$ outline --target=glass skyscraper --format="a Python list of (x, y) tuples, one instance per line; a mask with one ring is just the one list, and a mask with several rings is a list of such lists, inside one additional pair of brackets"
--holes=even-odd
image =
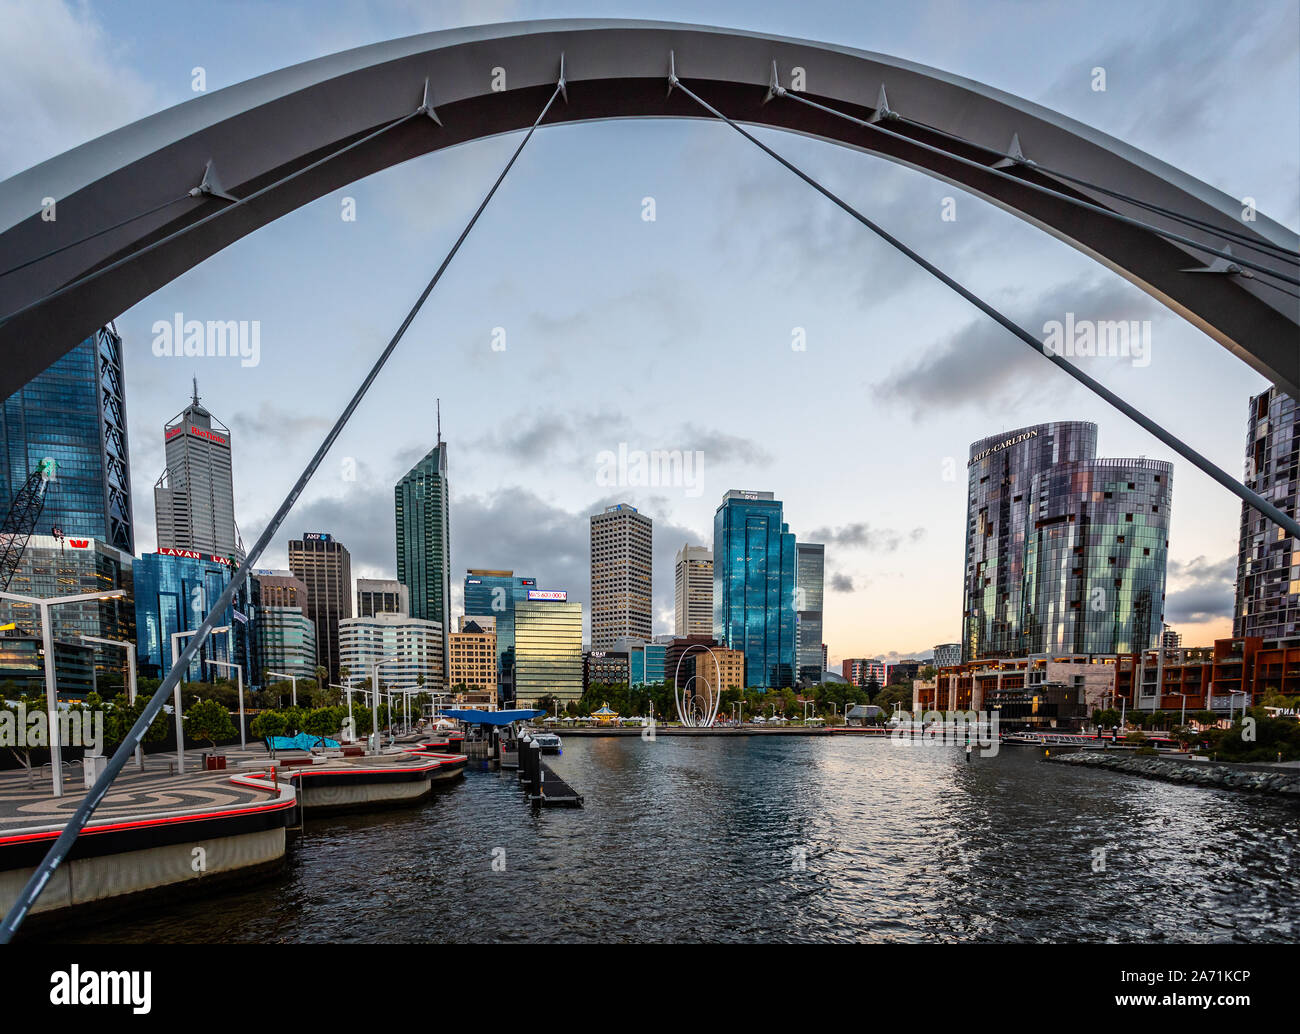
[(714, 638), (719, 644), (745, 654), (746, 681), (753, 687), (782, 688), (793, 686), (797, 672), (796, 611), (796, 543), (783, 520), (783, 508), (772, 492), (729, 491), (715, 513), (713, 549), (714, 561)]
[(825, 544), (798, 542), (796, 546), (796, 585), (798, 680), (806, 684), (816, 684), (822, 682), (823, 662), (823, 643), (824, 560)]
[(6, 488), (5, 508), (43, 458), (50, 457), (57, 461), (56, 480), (48, 487), (43, 512), (35, 532), (48, 535), (56, 526), (64, 535), (96, 540), (128, 554), (134, 554), (134, 540), (121, 340), (111, 325), (96, 332), (0, 404), (0, 484)]
[(519, 601), (515, 608), (515, 695), (518, 703), (531, 705), (543, 696), (551, 696), (565, 703), (580, 699), (583, 692), (582, 604), (561, 599)]
[(503, 703), (514, 699), (515, 615), (516, 604), (527, 599), (527, 593), (537, 588), (536, 578), (517, 577), (509, 570), (468, 569), (464, 583), (464, 612), (467, 617), (492, 617), (495, 621), (498, 659), (499, 699)]
[(409, 616), (438, 622), (443, 630), (443, 658), (450, 656), (450, 569), (448, 460), (446, 443), (439, 440), (433, 449), (399, 480), (394, 490), (397, 580), (409, 590)]
[[(171, 550), (143, 555), (134, 561), (135, 613), (139, 675), (161, 679), (172, 667), (172, 636), (174, 632), (195, 630), (201, 624), (229, 582), (233, 569), (226, 558), (194, 551)], [(231, 633), (215, 633), (205, 643), (185, 674), (186, 682), (226, 678), (231, 672), (216, 669), (202, 662), (209, 658), (225, 661), (231, 660), (229, 644), (246, 635), (246, 623), (236, 620), (236, 607), (241, 615), (249, 611), (248, 603), (237, 596), (234, 604), (219, 615), (217, 626), (231, 625)], [(260, 684), (262, 675), (245, 669), (245, 684)], [(235, 659), (247, 669), (248, 664), (237, 647)], [(186, 640), (180, 639), (180, 649), (184, 648)]]
[(1056, 422), (1024, 428), (973, 443), (968, 468), (968, 509), (962, 643), (963, 660), (1046, 652), (1125, 653), (1144, 651), (1154, 645), (1162, 629), (1173, 465), (1144, 459), (1096, 459), (1097, 425), (1084, 422)]
[[(1300, 635), (1300, 542), (1243, 502), (1241, 514), (1233, 635), (1239, 637), (1285, 638)], [(1251, 399), (1247, 431), (1245, 484), (1294, 518), (1300, 511), (1300, 408), (1292, 397), (1273, 388)]]

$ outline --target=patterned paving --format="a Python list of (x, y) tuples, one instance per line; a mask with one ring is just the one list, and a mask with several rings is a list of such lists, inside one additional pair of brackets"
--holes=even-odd
[[(188, 772), (184, 775), (169, 774), (165, 759), (152, 755), (143, 774), (131, 767), (122, 772), (96, 811), (92, 824), (230, 808), (265, 803), (271, 799), (269, 793), (231, 783), (230, 775), (240, 774), (240, 770)], [(30, 787), (25, 771), (0, 772), (0, 836), (61, 826), (81, 802), (86, 790), (80, 765), (65, 769), (63, 798), (54, 798), (51, 793), (49, 769), (32, 773)], [(241, 774), (253, 774), (257, 769), (249, 769)]]

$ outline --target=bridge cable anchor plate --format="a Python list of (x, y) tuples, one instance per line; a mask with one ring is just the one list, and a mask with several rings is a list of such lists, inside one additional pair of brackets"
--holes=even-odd
[[(1225, 257), (1216, 257), (1205, 266), (1184, 268), (1181, 272), (1190, 273), (1230, 275), (1241, 275), (1250, 278), (1253, 274), (1234, 262)], [(1226, 254), (1231, 255), (1231, 244), (1224, 244), (1223, 250)]]
[(199, 185), (189, 191), (189, 196), (194, 197), (206, 196), (214, 197), (233, 202), (239, 200), (226, 191), (215, 169), (214, 161), (210, 158), (206, 164), (204, 172)]
[(1013, 134), (1011, 141), (1006, 153), (1007, 157), (1002, 158), (990, 168), (997, 169), (1003, 169), (1017, 165), (1029, 167), (1033, 167), (1037, 164), (1026, 157), (1023, 153), (1017, 132)]
[(426, 115), (439, 126), (443, 125), (432, 103), (430, 79), (425, 77), (423, 94), (421, 103), (416, 113)]
[(771, 63), (771, 71), (769, 85), (763, 103), (765, 104), (775, 98), (786, 96), (787, 89), (780, 84), (777, 63), (774, 58)]
[(557, 88), (567, 106), (568, 101), (567, 92), (567, 81), (565, 73), (565, 54), (562, 50), (560, 57), (559, 76), (557, 84)]
[(678, 85), (680, 81), (675, 72), (675, 54), (673, 50), (670, 50), (669, 58), (668, 89), (666, 96), (670, 96), (674, 87)]
[(890, 108), (885, 87), (882, 81), (874, 111), (867, 119), (869, 124), (874, 124), (884, 120), (895, 120), (899, 118), (899, 113)]

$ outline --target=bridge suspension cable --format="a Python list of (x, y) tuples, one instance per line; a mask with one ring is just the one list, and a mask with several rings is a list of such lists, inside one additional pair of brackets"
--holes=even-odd
[(731, 127), (761, 150), (889, 244), (998, 323), (1036, 352), (1042, 355), (1230, 491), (1290, 534), (1300, 539), (1300, 523), (1248, 488), (1099, 382), (1060, 356), (1044, 348), (1041, 341), (922, 256), (699, 96), (682, 83), (674, 71), (669, 72), (670, 89), (677, 88), (714, 116)]
[[(37, 899), (129, 759), (223, 613), (232, 603), (238, 587), (244, 582), (343, 429), (392, 354), (558, 96), (565, 91), (563, 77), (433, 275), (272, 518), (219, 597), (145, 707), (140, 716), (26, 884), (0, 924), (0, 944), (9, 943)], [(400, 122), (415, 116), (407, 115)]]
[[(1031, 190), (1071, 204), (1107, 218), (1141, 229), (1237, 265), (1300, 287), (1300, 277), (1296, 277), (1250, 259), (1221, 250), (1183, 235), (1074, 196), (1011, 174), (1004, 170), (984, 164), (889, 129), (879, 124), (864, 120), (811, 100), (774, 83), (772, 89), (774, 96), (791, 99), (819, 111), (886, 135), (971, 168), (977, 169)], [(1054, 175), (1046, 169), (1016, 157), (1003, 155), (1004, 159)], [(1293, 263), (1300, 263), (1300, 256), (1283, 250), (1277, 257)], [(1221, 236), (1235, 236), (1234, 232), (1206, 225), (1205, 230)], [(1078, 179), (1074, 181), (1105, 193), (1116, 194)], [(1187, 222), (1184, 217), (1165, 210), (1161, 213)], [(1261, 279), (1260, 283), (1273, 288), (1278, 286)], [(1237, 240), (1242, 245), (1252, 242)], [(1133, 204), (1146, 204), (1135, 200)]]

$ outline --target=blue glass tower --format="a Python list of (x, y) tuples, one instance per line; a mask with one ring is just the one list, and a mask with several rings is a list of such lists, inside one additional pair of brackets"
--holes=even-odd
[(509, 570), (468, 569), (464, 584), (464, 612), (467, 617), (492, 617), (495, 621), (498, 657), (499, 697), (502, 704), (513, 699), (515, 644), (515, 604), (526, 601), (528, 591), (537, 588), (536, 578), (517, 577)]
[[(172, 666), (172, 634), (197, 629), (229, 582), (233, 569), (225, 558), (188, 550), (171, 551), (146, 554), (134, 561), (135, 610), (139, 674), (150, 677), (162, 677)], [(231, 626), (231, 633), (214, 634), (204, 645), (186, 675), (186, 681), (210, 680), (228, 675), (199, 662), (208, 658), (225, 661), (231, 660), (228, 643), (235, 642), (235, 658), (245, 669), (245, 684), (260, 683), (260, 674), (254, 679), (246, 646), (248, 601), (236, 596), (236, 603), (221, 615), (218, 624)]]
[(751, 687), (784, 688), (793, 686), (797, 672), (796, 541), (783, 520), (783, 506), (772, 493), (730, 490), (715, 513), (713, 552), (714, 600), (713, 637), (722, 645), (745, 654), (746, 678)]
[(127, 432), (120, 336), (109, 326), (93, 334), (0, 404), (0, 489), (5, 507), (45, 456), (57, 462), (56, 480), (48, 490), (37, 534), (49, 534), (57, 526), (64, 535), (99, 540), (130, 555), (134, 553)]

